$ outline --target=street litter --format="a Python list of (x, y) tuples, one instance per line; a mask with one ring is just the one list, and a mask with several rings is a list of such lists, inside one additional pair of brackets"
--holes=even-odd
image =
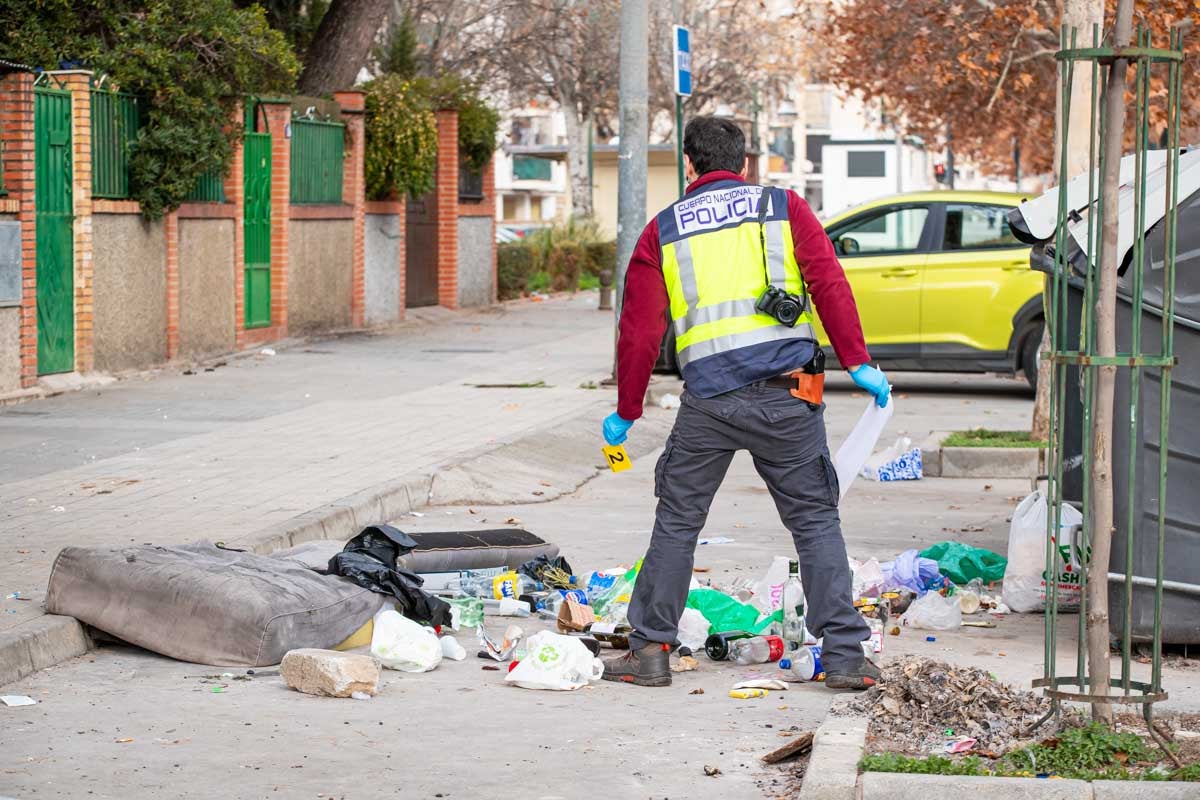
[(881, 682), (831, 712), (870, 715), (869, 736), (887, 750), (920, 754), (942, 749), (947, 739), (957, 734), (976, 739), (982, 749), (1002, 752), (1049, 708), (1049, 700), (1030, 691), (1022, 691), (999, 682), (983, 670), (908, 655), (883, 665)]
[(904, 624), (913, 628), (929, 630), (948, 630), (960, 628), (962, 621), (962, 610), (957, 598), (943, 596), (936, 592), (927, 592), (912, 603), (903, 617)]
[(267, 356), (274, 356), (277, 354), (275, 349), (271, 348), (262, 348), (259, 352), (260, 355)]
[(456, 661), (460, 661), (465, 659), (467, 655), (466, 650), (451, 636), (444, 636), (440, 638), (441, 649), (444, 657)]
[(718, 767), (710, 765), (704, 765), (703, 769), (705, 776), (715, 777), (721, 774), (721, 771)]
[(855, 479), (862, 471), (894, 410), (894, 402), (890, 397), (887, 404), (882, 410), (872, 401), (868, 403), (867, 407), (850, 433), (838, 449), (832, 460), (839, 483), (839, 496), (844, 497)]
[(370, 652), (386, 668), (407, 672), (425, 672), (433, 669), (441, 662), (443, 655), (442, 645), (437, 635), (432, 629), (402, 615), (392, 608), (385, 608), (375, 615)]
[(703, 688), (699, 687), (692, 690), (688, 695), (703, 695), (705, 692)]
[(923, 475), (922, 453), (920, 447), (914, 446), (908, 437), (900, 437), (889, 447), (872, 455), (862, 467), (861, 475), (870, 480), (882, 482), (912, 480), (920, 480)]
[(787, 683), (781, 680), (760, 678), (761, 679), (754, 679), (744, 680), (737, 683), (731, 688), (735, 690), (740, 689), (759, 689), (784, 691), (788, 689)]
[(410, 619), (435, 626), (449, 625), (451, 621), (450, 606), (444, 601), (422, 590), (423, 579), (415, 573), (397, 566), (397, 561), (400, 556), (416, 548), (419, 544), (406, 534), (393, 526), (381, 524), (366, 527), (346, 544), (343, 551), (331, 558), (328, 565), (328, 573), (345, 577), (374, 592), (395, 597), (403, 614)]
[(796, 758), (812, 749), (814, 737), (814, 732), (808, 731), (802, 733), (783, 746), (765, 755), (760, 759), (767, 764), (775, 764)]
[(765, 698), (770, 694), (767, 690), (758, 688), (749, 688), (745, 689), (734, 689), (729, 692), (729, 697), (736, 699), (748, 699)]
[(983, 582), (992, 583), (1003, 579), (1007, 564), (1006, 558), (984, 548), (974, 547), (958, 542), (945, 541), (936, 544), (920, 552), (920, 557), (934, 560), (937, 564), (938, 571), (956, 584), (967, 584), (974, 579), (979, 579)]
[(780, 669), (788, 673), (791, 679), (801, 681), (824, 681), (825, 673), (821, 660), (822, 646), (804, 646), (797, 650), (789, 653), (787, 658), (781, 659), (779, 663)]
[(698, 660), (692, 656), (681, 656), (677, 662), (670, 667), (673, 672), (679, 673), (697, 670), (699, 666)]
[(952, 740), (946, 742), (941, 751), (948, 754), (957, 754), (967, 752), (973, 748), (978, 741), (974, 738), (963, 736), (959, 736)]
[[(1038, 489), (1023, 499), (1013, 512), (1008, 542), (1008, 562), (1003, 577), (1003, 602), (1014, 611), (1020, 613), (1044, 611), (1047, 600), (1047, 591), (1045, 579), (1048, 514), (1046, 496)], [(1063, 503), (1058, 534), (1055, 538), (1055, 590), (1058, 612), (1075, 612), (1079, 609), (1081, 590), (1079, 575), (1083, 567), (1081, 544), (1082, 514), (1070, 505)]]
[(694, 651), (702, 650), (710, 628), (710, 622), (701, 612), (693, 608), (685, 608), (678, 625), (677, 639), (683, 645)]
[(481, 649), (477, 655), (481, 658), (489, 658), (500, 662), (509, 661), (516, 650), (524, 635), (523, 631), (519, 626), (511, 625), (505, 630), (503, 638), (499, 643), (487, 635), (482, 626), (478, 628), (478, 638)]
[(727, 544), (733, 543), (736, 541), (732, 538), (721, 536), (715, 537), (699, 538), (698, 545)]
[(526, 654), (506, 676), (505, 681), (524, 688), (563, 691), (575, 690), (600, 679), (604, 669), (603, 661), (595, 657), (587, 647), (577, 639), (548, 631), (542, 631), (528, 639)]
[[(358, 692), (374, 695), (378, 690), (380, 675), (380, 663), (370, 656), (307, 648), (289, 651), (280, 662), (280, 671), (287, 686), (302, 693), (332, 697), (347, 698)], [(212, 687), (223, 691), (225, 687)]]
[(680, 396), (672, 393), (666, 393), (659, 398), (658, 404), (661, 408), (669, 410), (680, 408), (681, 404)]
[(27, 696), (13, 695), (4, 695), (0, 697), (0, 702), (9, 707), (18, 707), (36, 705), (37, 701)]

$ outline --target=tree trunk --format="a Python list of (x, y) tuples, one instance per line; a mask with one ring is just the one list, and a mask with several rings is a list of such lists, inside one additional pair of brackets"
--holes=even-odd
[(352, 87), (360, 70), (365, 64), (379, 32), (391, 0), (333, 0), (324, 16), (304, 59), (305, 65), (299, 81), (300, 94), (317, 96)]
[(593, 213), (592, 190), (590, 174), (587, 132), (592, 123), (590, 110), (581, 114), (574, 103), (563, 104), (568, 150), (568, 168), (571, 191), (571, 215), (578, 218), (591, 217)]
[[(1116, 366), (1097, 367), (1093, 398), (1091, 471), (1092, 485), (1089, 539), (1091, 550), (1088, 572), (1086, 632), (1091, 695), (1109, 695), (1110, 664), (1109, 654), (1108, 574), (1113, 530), (1112, 432)], [(1104, 146), (1105, 167), (1102, 182), (1103, 217), (1102, 224), (1102, 246), (1096, 302), (1096, 351), (1102, 357), (1116, 354), (1115, 319), (1117, 268), (1121, 258), (1118, 252), (1119, 214), (1118, 184), (1125, 123), (1125, 95), (1128, 61), (1119, 58), (1111, 65), (1105, 98), (1107, 136)], [(1113, 40), (1116, 47), (1126, 47), (1131, 39), (1133, 0), (1119, 0)], [(1113, 719), (1111, 704), (1092, 703), (1092, 719), (1111, 726)]]
[[(1067, 179), (1087, 171), (1090, 158), (1092, 88), (1089, 71), (1085, 75), (1077, 69), (1072, 88), (1067, 148)], [(1088, 47), (1092, 46), (1093, 26), (1103, 26), (1104, 0), (1058, 0), (1061, 24), (1077, 30), (1077, 46)], [(1039, 361), (1037, 389), (1031, 427), (1031, 438), (1046, 439), (1049, 434), (1049, 393), (1054, 371), (1048, 361)], [(1054, 170), (1058, 170), (1061, 164), (1062, 130), (1062, 84), (1056, 82), (1056, 115)], [(1047, 326), (1039, 351), (1044, 353), (1050, 349), (1049, 329)]]

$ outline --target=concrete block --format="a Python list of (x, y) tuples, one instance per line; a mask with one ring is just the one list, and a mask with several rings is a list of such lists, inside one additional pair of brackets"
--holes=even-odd
[(94, 216), (94, 344), (96, 369), (106, 371), (144, 368), (166, 361), (166, 242), (162, 221), (148, 222), (139, 215), (103, 214)]
[[(975, 797), (990, 800), (1092, 800), (1092, 788), (1088, 782), (1077, 780), (1051, 780), (1031, 778), (1005, 778), (868, 772), (863, 774), (861, 782), (861, 800), (928, 800), (933, 797)], [(810, 762), (809, 771), (814, 767)]]
[(922, 468), (924, 477), (942, 477), (942, 442), (950, 433), (942, 431), (934, 431), (920, 443), (922, 454)]
[(351, 320), (353, 221), (348, 219), (327, 220), (290, 220), (288, 227), (289, 234), (288, 301), (288, 329), (294, 333), (305, 333), (349, 327)]
[(1041, 451), (1035, 448), (978, 448), (944, 447), (941, 451), (941, 477), (952, 478), (1031, 478), (1040, 473)]
[(377, 694), (380, 675), (379, 661), (370, 656), (309, 648), (291, 650), (284, 656), (280, 667), (282, 676), (289, 687), (303, 693), (334, 697), (350, 697), (355, 691), (373, 696)]
[(19, 391), (21, 387), (21, 366), (20, 333), (21, 309), (16, 307), (0, 307), (0, 395)]
[(58, 615), (45, 615), (0, 633), (0, 686), (16, 681), (36, 671), (86, 653), (91, 643), (81, 624), (75, 618)]
[(179, 227), (179, 354), (185, 358), (196, 359), (227, 353), (235, 348), (235, 282), (242, 279), (233, 268), (234, 259), (235, 223), (230, 219), (180, 219)]
[(494, 240), (493, 219), (488, 216), (475, 217), (459, 217), (458, 222), (458, 296), (460, 307), (488, 305), (494, 302), (493, 289), (493, 244)]
[(404, 245), (401, 230), (401, 220), (398, 214), (367, 214), (365, 221), (365, 248), (364, 275), (365, 319), (368, 325), (383, 325), (399, 320), (400, 278), (399, 266), (401, 249)]
[(830, 716), (818, 729), (814, 738), (813, 750), (798, 800), (856, 800), (858, 765), (863, 755), (867, 726), (866, 717), (836, 717)]
[(1172, 781), (1166, 782), (1122, 781), (1096, 781), (1092, 783), (1093, 800), (1194, 800), (1200, 796), (1200, 784), (1193, 782)]

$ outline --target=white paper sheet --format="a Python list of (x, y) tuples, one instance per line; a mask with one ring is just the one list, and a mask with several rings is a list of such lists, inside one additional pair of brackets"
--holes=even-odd
[(844, 496), (872, 453), (887, 423), (893, 415), (894, 407), (894, 400), (889, 396), (888, 404), (880, 409), (872, 399), (856, 425), (834, 455), (833, 460), (840, 487), (839, 499)]

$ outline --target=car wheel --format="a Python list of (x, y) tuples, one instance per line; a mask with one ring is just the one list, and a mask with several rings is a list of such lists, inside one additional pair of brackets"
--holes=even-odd
[(1021, 341), (1019, 365), (1031, 390), (1036, 393), (1038, 377), (1038, 356), (1044, 329), (1044, 321), (1038, 320), (1029, 326), (1028, 331)]

